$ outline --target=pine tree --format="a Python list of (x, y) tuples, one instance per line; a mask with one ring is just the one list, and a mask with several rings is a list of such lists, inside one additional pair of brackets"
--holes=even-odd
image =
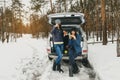
[(105, 0), (101, 0), (101, 15), (102, 19), (101, 17), (102, 22), (102, 26), (103, 34), (103, 45), (106, 45), (107, 43), (107, 33), (106, 22), (106, 18), (105, 5)]

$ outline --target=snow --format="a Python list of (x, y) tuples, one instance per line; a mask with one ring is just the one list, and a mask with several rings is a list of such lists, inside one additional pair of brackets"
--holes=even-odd
[[(92, 80), (88, 78), (90, 77), (86, 71), (86, 68), (80, 68), (80, 73), (77, 74), (73, 77), (69, 77), (68, 66), (67, 64), (63, 63), (62, 62), (62, 67), (64, 71), (64, 73), (60, 73), (57, 71), (52, 71), (52, 61), (50, 61), (48, 60), (48, 56), (46, 51), (47, 43), (47, 39), (35, 39), (31, 38), (31, 35), (23, 35), (23, 37), (17, 39), (17, 42), (1, 43), (0, 41), (0, 80)], [(117, 58), (116, 49), (116, 43), (113, 44), (111, 43), (108, 44), (103, 46), (101, 43), (97, 43), (99, 44), (90, 44), (88, 45), (89, 51), (89, 55), (88, 53), (90, 63), (91, 63), (97, 74), (101, 80), (119, 80), (120, 78), (119, 76), (120, 72), (120, 59), (118, 56)]]
[[(22, 80), (18, 78), (21, 76), (20, 75), (19, 73), (21, 73), (21, 69), (26, 69), (24, 68), (26, 67), (30, 67), (31, 66), (26, 66), (25, 65), (29, 65), (31, 64), (27, 64), (31, 62), (30, 61), (34, 62), (33, 61), (32, 59), (37, 60), (33, 58), (35, 58), (39, 57), (40, 60), (43, 60), (45, 56), (46, 58), (47, 56), (47, 54), (45, 52), (45, 46), (46, 48), (45, 44), (46, 44), (45, 40), (41, 39), (40, 40), (32, 39), (31, 39), (29, 35), (24, 36), (26, 37), (20, 38), (16, 41), (18, 42), (2, 43), (0, 43), (0, 64), (1, 62), (0, 67), (0, 80)], [(25, 67), (23, 68), (20, 67), (24, 67), (22, 66), (25, 66)], [(46, 61), (45, 59), (44, 61), (42, 62)], [(41, 52), (42, 54), (39, 53)], [(35, 62), (37, 62), (36, 60)]]
[(119, 61), (120, 63), (120, 58), (118, 57), (117, 56), (116, 47), (116, 43), (112, 44), (113, 43), (108, 43), (107, 45), (103, 45), (99, 43), (100, 44), (93, 44), (95, 45), (91, 44), (89, 46), (89, 60), (90, 62), (93, 66), (97, 74), (101, 80), (120, 80), (120, 75), (119, 77), (120, 71), (120, 65)]

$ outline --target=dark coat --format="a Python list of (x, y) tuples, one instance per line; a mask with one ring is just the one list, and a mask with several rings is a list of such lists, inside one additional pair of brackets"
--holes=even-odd
[(76, 35), (76, 39), (69, 39), (69, 46), (71, 50), (72, 48), (75, 52), (76, 53), (82, 52), (81, 43), (81, 35), (77, 34)]
[(63, 37), (64, 46), (64, 50), (67, 50), (67, 48), (69, 41), (69, 35), (67, 35)]
[(55, 27), (54, 26), (51, 32), (53, 37), (53, 41), (56, 42), (63, 42), (63, 30), (61, 29), (59, 29)]

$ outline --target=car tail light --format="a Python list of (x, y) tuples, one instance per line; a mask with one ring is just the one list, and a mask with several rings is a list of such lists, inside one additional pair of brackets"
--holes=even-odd
[(83, 53), (87, 53), (88, 50), (83, 50)]
[(47, 47), (47, 53), (51, 53), (51, 49), (48, 49)]

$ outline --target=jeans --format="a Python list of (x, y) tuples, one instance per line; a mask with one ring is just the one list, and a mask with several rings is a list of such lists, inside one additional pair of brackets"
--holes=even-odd
[(70, 65), (74, 65), (75, 63), (75, 59), (77, 56), (81, 55), (81, 52), (77, 53), (74, 53), (76, 52), (72, 49), (70, 49), (69, 52), (69, 63)]
[(63, 53), (62, 55), (63, 51), (63, 44), (54, 44), (54, 46), (57, 56), (58, 56), (55, 61), (57, 65), (59, 65), (62, 59)]

